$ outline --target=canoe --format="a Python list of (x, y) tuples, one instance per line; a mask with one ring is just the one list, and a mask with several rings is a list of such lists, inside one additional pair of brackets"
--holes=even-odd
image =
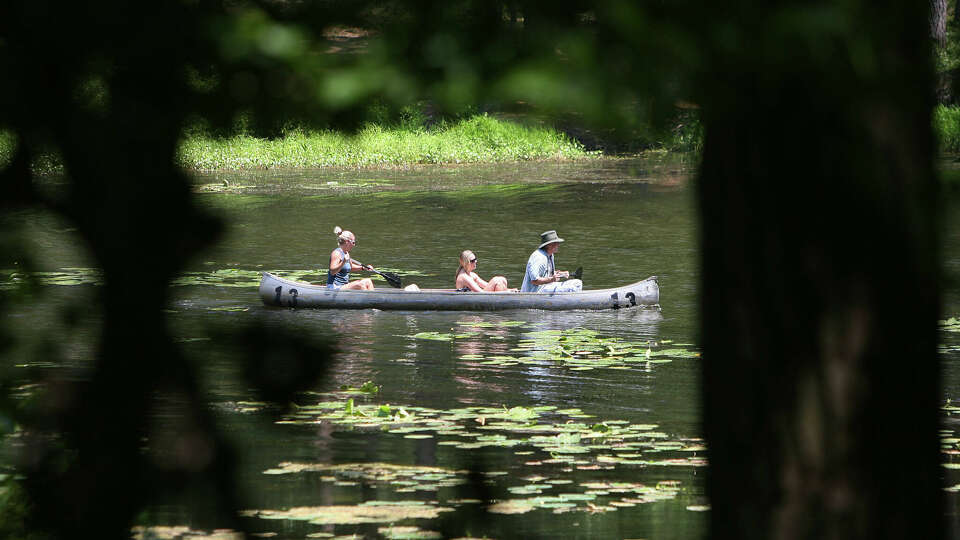
[(508, 292), (485, 293), (475, 292), (460, 292), (453, 289), (423, 289), (419, 291), (407, 291), (400, 289), (376, 288), (370, 291), (360, 290), (333, 290), (324, 286), (284, 279), (268, 272), (263, 272), (259, 289), (259, 293), (265, 305), (299, 308), (409, 310), (444, 310), (483, 311), (517, 309), (566, 310), (598, 310), (643, 307), (659, 307), (659, 287), (656, 275), (629, 285), (614, 288), (561, 293), (530, 293)]

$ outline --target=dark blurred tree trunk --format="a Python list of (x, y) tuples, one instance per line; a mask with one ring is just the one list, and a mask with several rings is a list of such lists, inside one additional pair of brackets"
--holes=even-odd
[[(92, 307), (78, 304), (59, 307), (58, 316), (69, 321), (86, 308), (100, 313), (102, 328), (96, 352), (76, 369), (51, 370), (30, 404), (0, 411), (17, 419), (26, 442), (15, 456), (23, 506), (27, 509), (23, 525), (0, 522), (0, 534), (22, 527), (40, 538), (131, 538), (131, 526), (153, 505), (182, 497), (196, 517), (240, 530), (232, 448), (218, 430), (196, 364), (173, 342), (167, 317), (171, 281), (197, 253), (217, 239), (221, 225), (193, 201), (190, 178), (176, 163), (176, 148), (196, 96), (183, 77), (189, 66), (203, 65), (215, 56), (206, 36), (212, 19), (222, 20), (217, 6), (165, 4), (145, 18), (135, 5), (106, 2), (96, 14), (80, 4), (9, 2), (0, 4), (0, 126), (20, 138), (10, 167), (0, 169), (0, 210), (44, 209), (70, 222), (103, 277)], [(264, 331), (233, 326), (222, 341), (238, 343), (237, 361), (250, 363), (250, 387), (282, 404), (314, 381), (330, 352), (299, 345), (306, 341), (289, 335), (272, 344)], [(55, 148), (65, 168), (61, 188), (53, 189), (31, 169), (34, 159)], [(158, 409), (165, 401), (181, 404), (178, 425), (188, 427), (169, 434), (183, 452), (166, 449)], [(59, 335), (45, 335), (28, 348), (38, 361), (72, 366), (60, 356)], [(11, 259), (30, 258), (26, 245), (20, 253), (3, 253)], [(10, 225), (0, 223), (0, 236), (9, 244)], [(82, 89), (93, 81), (101, 88), (87, 97)], [(8, 308), (8, 295), (0, 299), (0, 308)], [(269, 360), (270, 374), (266, 370), (257, 366)], [(221, 105), (228, 113), (233, 105), (225, 101)], [(303, 369), (277, 369), (285, 364)], [(203, 111), (217, 116), (216, 107)]]
[(937, 48), (943, 48), (946, 44), (947, 8), (947, 0), (931, 0), (930, 27), (931, 35)]
[[(938, 444), (938, 365), (936, 323), (939, 313), (937, 184), (932, 166), (934, 147), (930, 124), (933, 81), (926, 12), (919, 4), (880, 1), (861, 6), (837, 5), (823, 11), (838, 27), (783, 17), (807, 9), (798, 1), (774, 6), (755, 0), (735, 15), (717, 13), (718, 26), (728, 17), (729, 47), (716, 49), (704, 111), (707, 129), (699, 187), (702, 222), (702, 337), (704, 348), (704, 420), (710, 455), (711, 530), (713, 538), (760, 539), (940, 538), (943, 534)], [(770, 28), (764, 36), (752, 29)]]

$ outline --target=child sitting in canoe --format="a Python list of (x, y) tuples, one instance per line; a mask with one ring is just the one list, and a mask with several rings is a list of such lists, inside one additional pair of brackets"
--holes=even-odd
[(471, 250), (464, 250), (459, 257), (459, 267), (457, 272), (455, 285), (457, 289), (478, 292), (495, 292), (502, 291), (517, 292), (517, 289), (509, 289), (506, 278), (502, 276), (494, 276), (488, 281), (483, 280), (475, 271), (477, 267), (477, 257)]

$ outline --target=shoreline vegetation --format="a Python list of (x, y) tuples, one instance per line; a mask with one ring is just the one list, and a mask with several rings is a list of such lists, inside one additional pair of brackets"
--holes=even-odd
[[(275, 137), (259, 136), (242, 127), (227, 135), (214, 134), (202, 126), (195, 126), (187, 130), (180, 142), (175, 159), (180, 166), (189, 171), (217, 171), (286, 168), (346, 167), (357, 168), (384, 168), (426, 164), (493, 163), (505, 162), (594, 159), (603, 153), (597, 150), (587, 150), (584, 144), (556, 129), (494, 118), (485, 114), (477, 114), (460, 120), (439, 122), (428, 128), (422, 125), (370, 123), (353, 133), (334, 130), (308, 130), (297, 128), (290, 129)], [(54, 174), (63, 172), (63, 165), (54, 150), (35, 159), (33, 170), (39, 174)], [(10, 132), (0, 131), (0, 170), (10, 163), (18, 141)]]
[[(698, 153), (702, 144), (702, 129), (697, 119), (686, 117), (684, 125), (676, 124), (662, 142), (635, 141), (635, 147), (623, 152), (589, 148), (578, 139), (556, 128), (500, 118), (483, 113), (451, 121), (441, 120), (428, 128), (422, 118), (412, 122), (370, 122), (354, 133), (334, 130), (308, 130), (292, 128), (275, 137), (257, 136), (241, 125), (230, 135), (216, 135), (199, 125), (187, 130), (178, 148), (176, 160), (184, 169), (194, 171), (227, 171), (231, 170), (338, 167), (359, 168), (386, 168), (435, 164), (495, 163), (528, 161), (575, 160), (642, 155), (649, 152), (670, 153)], [(960, 106), (937, 105), (933, 112), (933, 128), (939, 144), (940, 156), (960, 164)], [(38, 174), (54, 174), (62, 172), (62, 165), (55, 152), (37, 157), (33, 167)], [(16, 137), (0, 129), (0, 170), (8, 165), (16, 148)], [(960, 168), (948, 165), (941, 176), (946, 183), (960, 185)]]
[(353, 134), (330, 130), (319, 131), (291, 130), (276, 138), (265, 138), (241, 134), (228, 137), (213, 137), (204, 133), (187, 136), (181, 143), (177, 158), (180, 165), (193, 170), (228, 170), (258, 168), (373, 167), (392, 167), (419, 164), (444, 164), (546, 160), (574, 160), (595, 157), (599, 152), (586, 150), (583, 144), (554, 129), (532, 126), (501, 120), (485, 115), (477, 115), (452, 123), (444, 123), (429, 129), (422, 126), (368, 124)]
[(933, 118), (934, 130), (939, 140), (940, 150), (941, 154), (956, 154), (960, 153), (960, 106), (937, 105), (934, 110)]
[[(526, 118), (505, 118), (493, 114), (477, 113), (457, 118), (430, 121), (421, 113), (407, 113), (398, 121), (379, 118), (369, 122), (355, 132), (336, 130), (313, 130), (296, 127), (283, 130), (276, 136), (257, 135), (242, 121), (229, 133), (215, 132), (199, 122), (186, 129), (178, 147), (175, 160), (188, 171), (222, 171), (259, 169), (339, 167), (360, 168), (386, 168), (433, 164), (496, 163), (527, 161), (577, 160), (641, 155), (647, 151), (688, 153), (699, 149), (700, 127), (695, 120), (678, 124), (666, 134), (663, 142), (636, 136), (629, 144), (621, 146), (587, 131), (580, 131), (572, 135), (545, 122)], [(54, 150), (37, 158), (32, 166), (37, 174), (57, 174), (64, 169)], [(16, 148), (16, 138), (8, 132), (0, 131), (0, 170), (9, 163)]]

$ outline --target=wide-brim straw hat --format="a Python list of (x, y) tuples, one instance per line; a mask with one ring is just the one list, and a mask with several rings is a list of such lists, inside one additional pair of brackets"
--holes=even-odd
[(541, 234), (541, 243), (538, 249), (543, 247), (552, 243), (557, 243), (564, 242), (564, 239), (558, 237), (556, 230), (551, 230), (545, 232)]

